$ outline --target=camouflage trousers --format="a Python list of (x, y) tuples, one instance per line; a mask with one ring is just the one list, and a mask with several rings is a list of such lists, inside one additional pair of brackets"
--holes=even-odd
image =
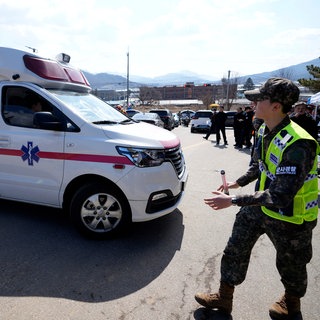
[(276, 250), (276, 266), (281, 278), (281, 280), (287, 292), (298, 297), (304, 297), (307, 287), (307, 271), (306, 267), (312, 257), (312, 231), (318, 221), (306, 222), (301, 225), (294, 224), (274, 219), (268, 216), (261, 211), (260, 207), (242, 207), (236, 216), (231, 236), (224, 251), (221, 263), (221, 280), (231, 285), (237, 285), (243, 282), (246, 276), (252, 249), (260, 236), (266, 234), (273, 244)]

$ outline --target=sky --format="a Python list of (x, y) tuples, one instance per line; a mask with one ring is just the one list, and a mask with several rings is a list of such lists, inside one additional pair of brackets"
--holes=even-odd
[(229, 70), (231, 76), (242, 76), (276, 70), (315, 59), (320, 56), (320, 0), (126, 0), (13, 0), (0, 0), (0, 46), (32, 51), (26, 47), (36, 48), (38, 55), (48, 58), (53, 58), (59, 53), (63, 52), (71, 55), (71, 64), (83, 70), (94, 74), (104, 72), (123, 75), (127, 74), (127, 55), (129, 52), (129, 74), (144, 77), (154, 77), (186, 71), (206, 76), (214, 80), (227, 77)]

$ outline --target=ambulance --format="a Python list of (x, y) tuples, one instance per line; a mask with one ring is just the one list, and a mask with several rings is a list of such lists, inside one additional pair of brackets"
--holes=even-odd
[(170, 131), (142, 122), (136, 122), (91, 94), (91, 87), (82, 72), (70, 64), (70, 56), (61, 53), (54, 59), (43, 58), (33, 53), (10, 48), (0, 47), (0, 88), (1, 106), (0, 129), (0, 198), (10, 200), (59, 208), (68, 212), (73, 224), (83, 236), (98, 239), (106, 239), (122, 233), (127, 230), (131, 223), (152, 220), (173, 212), (179, 204), (183, 195), (188, 175), (179, 139)]

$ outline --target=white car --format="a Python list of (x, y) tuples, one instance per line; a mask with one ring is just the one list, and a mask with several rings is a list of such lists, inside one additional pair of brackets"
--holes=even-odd
[(212, 111), (208, 110), (198, 110), (194, 115), (191, 120), (191, 133), (198, 132), (208, 132), (211, 126), (211, 118), (213, 114)]
[(157, 113), (147, 113), (139, 112), (132, 116), (132, 119), (136, 121), (140, 121), (148, 123), (159, 127), (164, 128), (164, 124), (160, 117)]
[(141, 113), (140, 111), (133, 109), (127, 109), (126, 111), (126, 115), (131, 118), (135, 115)]
[(180, 113), (180, 117), (187, 116), (190, 118), (195, 115), (195, 111), (191, 110), (182, 110)]

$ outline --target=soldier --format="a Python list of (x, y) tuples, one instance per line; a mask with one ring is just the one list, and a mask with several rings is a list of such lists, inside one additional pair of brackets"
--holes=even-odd
[(319, 146), (312, 136), (302, 128), (290, 120), (287, 113), (299, 97), (299, 89), (292, 81), (281, 78), (270, 78), (259, 90), (245, 91), (245, 96), (254, 103), (256, 110), (256, 117), (264, 121), (259, 130), (252, 163), (246, 173), (234, 182), (226, 183), (229, 189), (247, 185), (257, 179), (255, 192), (251, 195), (244, 195), (232, 196), (223, 193), (223, 186), (219, 187), (217, 191), (213, 191), (213, 197), (204, 200), (206, 204), (215, 210), (226, 208), (232, 205), (236, 205), (241, 207), (236, 217), (232, 233), (225, 249), (221, 262), (220, 288), (217, 293), (199, 293), (194, 296), (197, 302), (208, 308), (217, 309), (228, 314), (232, 311), (233, 296), (234, 288), (244, 281), (248, 267), (252, 248), (262, 234), (266, 234), (272, 242), (277, 252), (276, 263), (285, 291), (282, 297), (270, 307), (269, 314), (272, 319), (292, 319), (297, 316), (301, 318), (300, 299), (305, 295), (307, 287), (307, 273), (306, 266), (312, 258), (312, 231), (317, 222), (318, 206), (317, 154), (319, 153)]
[(318, 134), (318, 129), (316, 120), (313, 119), (311, 114), (307, 111), (307, 104), (302, 101), (298, 101), (294, 106), (294, 112), (290, 115), (290, 119), (298, 124), (308, 132), (317, 140)]

